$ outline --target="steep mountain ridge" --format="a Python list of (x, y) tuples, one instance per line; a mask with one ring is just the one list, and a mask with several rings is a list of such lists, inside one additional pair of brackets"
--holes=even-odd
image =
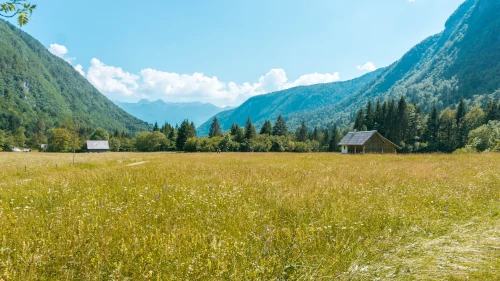
[(143, 121), (133, 117), (115, 105), (97, 90), (67, 62), (60, 58), (53, 55), (38, 41), (16, 27), (0, 19), (0, 130), (15, 132), (21, 126), (25, 127), (28, 133), (34, 130), (43, 130), (71, 120), (77, 118), (86, 126), (97, 128), (102, 127), (109, 130), (115, 130), (134, 132), (148, 129), (149, 125)]
[[(429, 37), (411, 49), (400, 59), (383, 70), (355, 91), (344, 95), (339, 99), (333, 100), (315, 108), (303, 106), (304, 110), (284, 113), (287, 123), (293, 129), (304, 119), (309, 127), (330, 125), (334, 122), (347, 125), (351, 122), (354, 112), (369, 100), (381, 99), (382, 101), (405, 96), (408, 102), (419, 103), (426, 113), (435, 104), (441, 109), (457, 104), (460, 97), (482, 103), (491, 98), (500, 99), (500, 0), (465, 0), (446, 22), (444, 30), (440, 33)], [(250, 115), (253, 120), (271, 119), (280, 112), (266, 110), (266, 107), (259, 104), (245, 103), (241, 107), (218, 116), (225, 129), (232, 122), (242, 125), (242, 117)], [(302, 88), (303, 92), (294, 94), (303, 97), (303, 102), (314, 102), (314, 92), (306, 92), (315, 87), (311, 88)], [(270, 95), (258, 96), (262, 99)], [(237, 116), (234, 112), (241, 112)]]

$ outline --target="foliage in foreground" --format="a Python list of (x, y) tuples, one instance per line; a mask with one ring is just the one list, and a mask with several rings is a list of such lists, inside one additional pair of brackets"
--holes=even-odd
[[(77, 156), (77, 166), (70, 166), (71, 156), (63, 154), (3, 154), (0, 162), (0, 279), (9, 280), (331, 280), (461, 280), (465, 279), (494, 280), (499, 271), (500, 187), (499, 154), (402, 156), (386, 155), (342, 156), (338, 154), (147, 154), (129, 153)], [(129, 165), (137, 162), (147, 162), (140, 165)]]

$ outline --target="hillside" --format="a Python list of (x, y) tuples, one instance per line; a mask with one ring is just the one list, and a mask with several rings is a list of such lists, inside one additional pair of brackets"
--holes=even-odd
[(53, 55), (40, 43), (34, 38), (5, 21), (0, 20), (0, 130), (15, 132), (21, 126), (25, 127), (27, 133), (40, 130), (45, 130), (66, 121), (78, 117), (83, 125), (94, 128), (101, 127), (110, 130), (115, 130), (134, 132), (148, 129), (148, 124), (128, 114), (113, 103), (96, 89), (68, 63), (62, 59)]
[(167, 122), (173, 125), (177, 124), (181, 124), (184, 119), (188, 119), (194, 122), (196, 126), (199, 126), (209, 118), (226, 109), (208, 103), (194, 102), (188, 102), (184, 103), (180, 102), (165, 102), (161, 100), (154, 101), (150, 101), (143, 99), (136, 103), (130, 103), (114, 101), (117, 105), (130, 114), (140, 119), (152, 124), (156, 122), (161, 125)]
[[(302, 114), (334, 104), (342, 100), (356, 92), (380, 74), (384, 69), (379, 69), (363, 76), (352, 80), (307, 86), (300, 86), (268, 94), (256, 96), (249, 99), (240, 106), (234, 109), (222, 112), (217, 114), (223, 130), (228, 130), (233, 122), (243, 126), (249, 115), (255, 124), (260, 125), (267, 119), (274, 120), (280, 113), (287, 119), (287, 117), (294, 114)], [(210, 119), (198, 128), (198, 134), (203, 135), (207, 134), (212, 119)], [(292, 127), (300, 125), (300, 121), (289, 124)]]
[(441, 109), (455, 105), (461, 97), (479, 102), (492, 98), (500, 99), (500, 0), (466, 0), (446, 22), (444, 31), (428, 38), (410, 50), (399, 60), (391, 65), (376, 79), (367, 84), (362, 90), (334, 105), (301, 115), (289, 116), (290, 121), (305, 118), (309, 124), (328, 124), (335, 121), (347, 121), (357, 109), (369, 100), (379, 99), (383, 100), (404, 95), (409, 102), (414, 102), (421, 105), (426, 113), (434, 103)]
[[(434, 103), (440, 109), (457, 104), (460, 97), (482, 103), (491, 98), (500, 99), (500, 0), (466, 0), (447, 20), (444, 31), (426, 39), (406, 53), (402, 58), (386, 68), (352, 81), (352, 87), (337, 89), (341, 85), (336, 83), (296, 88), (271, 94), (255, 97), (234, 110), (221, 113), (218, 116), (225, 129), (233, 122), (242, 125), (249, 115), (256, 123), (260, 123), (265, 119), (274, 119), (279, 113), (283, 114), (288, 125), (293, 129), (304, 119), (309, 126), (324, 126), (335, 122), (347, 125), (352, 120), (354, 112), (368, 101), (378, 99), (385, 100), (395, 97), (405, 96), (408, 102), (420, 104), (426, 113)], [(206, 132), (209, 122), (200, 127), (200, 132)]]

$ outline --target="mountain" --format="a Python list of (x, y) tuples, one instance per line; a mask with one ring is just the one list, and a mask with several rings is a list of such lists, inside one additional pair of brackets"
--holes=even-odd
[(379, 99), (383, 100), (405, 96), (407, 101), (420, 104), (427, 113), (434, 104), (441, 109), (457, 104), (461, 97), (477, 102), (484, 102), (489, 99), (500, 99), (500, 0), (467, 0), (460, 6), (446, 22), (444, 31), (428, 38), (413, 48), (400, 59), (388, 67), (381, 75), (363, 87), (363, 89), (336, 104), (301, 115), (290, 116), (290, 120), (299, 119), (305, 119), (308, 123), (317, 124), (327, 124), (340, 121), (348, 122), (355, 111), (369, 100)]
[(15, 132), (21, 126), (26, 127), (27, 132), (49, 128), (71, 120), (77, 117), (84, 126), (95, 128), (100, 127), (109, 130), (116, 130), (134, 132), (150, 129), (148, 124), (128, 114), (113, 103), (96, 89), (66, 61), (51, 54), (44, 46), (31, 36), (5, 21), (0, 20), (0, 130)]
[[(383, 72), (382, 68), (355, 79), (347, 81), (310, 85), (312, 86), (300, 86), (272, 93), (252, 97), (238, 107), (231, 110), (224, 111), (216, 115), (218, 118), (223, 130), (229, 129), (232, 123), (236, 123), (243, 127), (249, 115), (255, 125), (261, 125), (266, 119), (275, 120), (279, 114), (282, 114), (290, 127), (295, 127), (299, 125), (301, 121), (290, 123), (287, 117), (295, 114), (299, 115), (322, 108), (340, 101), (356, 92)], [(197, 129), (199, 135), (207, 135), (212, 119), (212, 117)]]
[(178, 102), (180, 103), (165, 102), (161, 100), (154, 101), (150, 101), (143, 99), (136, 103), (130, 103), (114, 101), (117, 105), (130, 114), (138, 118), (151, 123), (157, 122), (161, 125), (166, 122), (167, 122), (173, 125), (177, 124), (181, 124), (184, 119), (188, 119), (194, 122), (197, 126), (203, 123), (209, 118), (222, 111), (231, 108), (229, 107), (221, 108), (209, 103), (193, 102), (184, 103)]
[[(279, 113), (283, 114), (288, 125), (293, 129), (304, 119), (309, 126), (325, 126), (335, 122), (347, 125), (352, 121), (354, 112), (368, 101), (378, 99), (385, 100), (405, 96), (408, 102), (420, 104), (426, 113), (435, 104), (440, 109), (457, 104), (461, 96), (476, 103), (500, 98), (500, 0), (466, 0), (446, 22), (444, 31), (426, 39), (406, 53), (402, 58), (381, 71), (361, 78), (364, 83), (354, 83), (359, 80), (351, 81), (358, 87), (351, 87), (348, 92), (332, 88), (336, 84), (317, 85), (296, 88), (271, 94), (255, 97), (234, 110), (221, 113), (218, 116), (225, 129), (233, 122), (243, 125), (248, 115), (259, 124), (264, 118), (273, 119)], [(286, 103), (292, 105), (301, 104), (297, 110), (285, 110), (282, 106), (271, 106), (282, 99), (278, 97), (287, 97)], [(207, 132), (209, 121), (200, 127), (201, 132)], [(331, 99), (324, 100), (324, 96), (318, 92), (331, 95)]]

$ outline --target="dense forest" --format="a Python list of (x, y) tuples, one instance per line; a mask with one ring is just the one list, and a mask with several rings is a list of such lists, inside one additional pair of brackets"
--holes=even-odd
[(65, 122), (78, 119), (82, 123), (94, 128), (101, 127), (111, 131), (115, 129), (132, 133), (150, 129), (149, 125), (145, 122), (133, 117), (114, 104), (96, 89), (68, 63), (62, 59), (53, 55), (39, 42), (16, 27), (0, 19), (0, 129), (6, 134), (21, 137), (24, 133), (29, 146), (37, 146), (41, 143), (46, 143), (47, 131), (54, 127), (62, 127)]
[[(470, 104), (467, 100), (461, 99), (454, 109), (448, 108), (440, 111), (434, 106), (429, 114), (424, 115), (419, 105), (406, 103), (406, 98), (402, 97), (398, 100), (368, 102), (365, 107), (359, 109), (350, 128), (340, 128), (335, 124), (329, 127), (317, 127), (309, 128), (304, 121), (296, 130), (290, 131), (282, 114), (273, 123), (269, 119), (257, 130), (249, 116), (243, 128), (234, 122), (229, 130), (223, 131), (216, 116), (212, 119), (208, 137), (198, 137), (194, 123), (184, 120), (180, 126), (173, 126), (167, 123), (160, 127), (156, 122), (151, 131), (138, 132), (134, 137), (125, 132), (114, 131), (110, 133), (101, 128), (94, 130), (69, 122), (58, 128), (53, 128), (48, 131), (49, 151), (54, 152), (86, 151), (85, 140), (109, 140), (111, 151), (139, 151), (143, 152), (166, 151), (209, 152), (221, 151), (242, 152), (339, 152), (338, 143), (346, 132), (352, 130), (376, 130), (402, 148), (401, 153), (460, 152), (500, 151), (500, 103), (494, 100), (487, 102), (484, 108)], [(9, 150), (15, 145), (22, 147), (27, 141), (22, 133), (10, 135), (0, 131), (0, 149)]]

